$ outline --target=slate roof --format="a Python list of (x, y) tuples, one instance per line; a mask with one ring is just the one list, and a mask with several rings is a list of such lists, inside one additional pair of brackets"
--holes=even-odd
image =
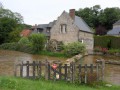
[(114, 27), (116, 25), (120, 25), (120, 20), (117, 21), (117, 22), (113, 24), (113, 28), (113, 29), (107, 32), (108, 35), (120, 35), (120, 27), (118, 26), (119, 27)]
[(40, 24), (36, 27), (39, 28), (43, 28), (44, 30), (47, 26), (48, 27), (49, 24)]
[(77, 25), (77, 26), (81, 31), (90, 32), (88, 33), (93, 33), (90, 28), (87, 24), (81, 17), (75, 16), (75, 20), (74, 24)]
[(56, 20), (53, 20), (55, 21), (48, 23), (50, 24), (40, 24), (35, 27), (33, 27), (33, 32), (31, 33), (38, 33), (37, 29), (43, 29), (42, 32), (44, 34), (47, 36), (50, 36), (50, 33), (46, 31), (47, 29), (47, 27), (53, 28), (51, 27), (55, 24)]
[(120, 35), (120, 27), (115, 27), (117, 28), (114, 28), (106, 33), (109, 35)]
[[(93, 33), (90, 28), (87, 24), (81, 17), (75, 16), (74, 24), (79, 28), (79, 30), (90, 33)], [(49, 23), (50, 24), (40, 24), (35, 28), (43, 28), (44, 34), (48, 35), (46, 34), (49, 34), (45, 31), (47, 27), (51, 27), (52, 28), (56, 21), (55, 19), (54, 21)], [(70, 14), (64, 11), (65, 13), (69, 15)], [(36, 31), (33, 31), (34, 34)]]
[(117, 22), (112, 25), (120, 25), (120, 20), (117, 21)]
[(56, 20), (54, 20), (54, 21), (49, 23), (48, 26), (49, 27), (51, 27), (55, 24)]

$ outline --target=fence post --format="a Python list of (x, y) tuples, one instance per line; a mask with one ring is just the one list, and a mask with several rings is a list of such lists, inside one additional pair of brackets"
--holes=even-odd
[(23, 77), (23, 60), (20, 66), (20, 77)]
[(61, 64), (59, 64), (59, 79), (60, 81), (62, 77), (60, 76), (62, 76), (61, 73)]
[(63, 79), (67, 80), (67, 65), (66, 63), (64, 67), (65, 71), (65, 78)]
[(33, 61), (33, 78), (35, 78), (35, 61)]
[(71, 78), (70, 82), (73, 83), (74, 83), (75, 77), (75, 66), (74, 62), (71, 62), (70, 64), (70, 68)]
[(97, 77), (97, 81), (99, 81), (99, 64), (97, 62), (96, 67)]
[(101, 80), (105, 79), (104, 78), (104, 74), (105, 64), (105, 60), (101, 59), (103, 60), (97, 60), (97, 65), (99, 65), (100, 63), (101, 69), (100, 67), (101, 71)]
[(27, 66), (26, 70), (27, 68), (27, 78), (29, 78), (29, 61), (28, 60), (26, 64)]
[(41, 66), (41, 61), (38, 62), (38, 66), (37, 69), (38, 67), (37, 73), (38, 71), (38, 78), (41, 78), (41, 69), (42, 71)]
[(14, 75), (16, 78), (17, 74), (17, 66), (18, 65), (14, 64)]
[(78, 76), (79, 78), (79, 83), (83, 82), (82, 81), (81, 75), (82, 71), (82, 69), (81, 64), (80, 63), (78, 67), (79, 71), (78, 75), (79, 74)]
[(85, 83), (87, 83), (87, 64), (85, 64)]
[(101, 67), (102, 79), (103, 81), (104, 77), (104, 73), (105, 65), (105, 60), (101, 60), (101, 65), (102, 63)]
[(50, 79), (50, 71), (51, 67), (49, 62), (46, 60), (45, 65), (45, 79), (48, 80)]

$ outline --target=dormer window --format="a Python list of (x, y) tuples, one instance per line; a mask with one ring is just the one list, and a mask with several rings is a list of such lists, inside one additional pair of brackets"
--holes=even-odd
[(67, 33), (67, 25), (65, 24), (61, 24), (60, 27), (60, 33)]

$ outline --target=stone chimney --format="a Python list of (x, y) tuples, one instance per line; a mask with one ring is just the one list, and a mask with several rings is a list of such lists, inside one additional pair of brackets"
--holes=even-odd
[(75, 18), (75, 9), (70, 9), (69, 12), (70, 17), (74, 20)]

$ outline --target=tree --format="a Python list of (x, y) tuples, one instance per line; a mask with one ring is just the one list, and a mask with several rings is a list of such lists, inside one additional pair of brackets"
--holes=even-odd
[[(0, 8), (0, 44), (12, 41), (15, 41), (10, 39), (13, 39), (17, 38), (17, 37), (19, 33), (16, 32), (20, 32), (15, 30), (21, 30), (18, 28), (20, 28), (23, 21), (23, 17), (18, 13), (15, 13), (8, 9)], [(13, 34), (17, 34), (16, 37), (14, 37), (15, 35)], [(14, 35), (13, 36), (13, 37), (10, 36)], [(14, 40), (16, 41), (18, 39)]]
[(99, 35), (103, 35), (107, 33), (107, 30), (108, 32), (111, 28), (112, 30), (112, 27), (113, 23), (114, 23), (118, 20), (120, 19), (120, 8), (115, 7), (113, 8), (108, 8), (102, 9), (101, 10), (100, 5), (96, 5), (94, 6), (89, 8), (87, 7), (83, 9), (78, 9), (80, 10), (76, 11), (76, 15), (80, 16), (81, 17), (85, 20), (88, 25), (94, 29), (95, 29), (95, 34)]
[(17, 24), (15, 20), (10, 18), (4, 17), (5, 18), (0, 18), (0, 44), (5, 42), (9, 42), (9, 33), (13, 31), (15, 28)]

